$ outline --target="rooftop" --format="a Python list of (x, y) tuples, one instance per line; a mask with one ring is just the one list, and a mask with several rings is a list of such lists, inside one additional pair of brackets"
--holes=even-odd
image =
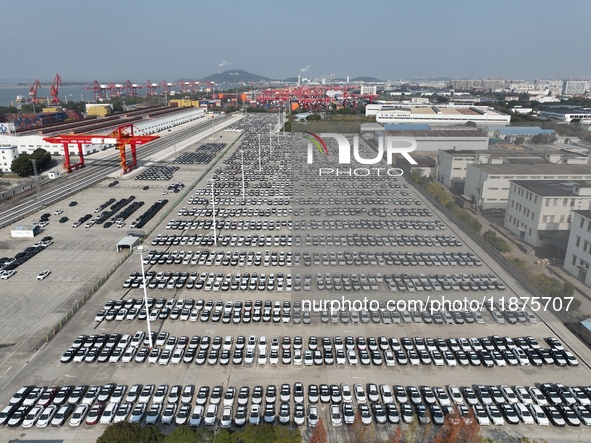
[(480, 169), (488, 174), (508, 176), (533, 176), (556, 175), (570, 176), (573, 175), (583, 175), (591, 177), (591, 165), (587, 164), (581, 165), (549, 164), (537, 164), (533, 165), (513, 164), (509, 164), (491, 165), (488, 164), (484, 165), (469, 165)]
[(555, 130), (548, 130), (542, 129), (538, 127), (504, 127), (495, 129), (502, 134), (509, 135), (515, 135), (548, 134), (555, 134)]
[(473, 138), (489, 138), (476, 129), (460, 129), (458, 130), (391, 130), (385, 131), (386, 135), (403, 137), (424, 138), (459, 138), (457, 137), (466, 138), (470, 137)]
[(543, 197), (567, 197), (578, 196), (573, 191), (573, 187), (591, 188), (591, 181), (581, 180), (566, 181), (558, 180), (515, 180), (513, 183), (533, 192), (534, 193)]
[(591, 210), (576, 210), (572, 212), (574, 212), (586, 218), (591, 219)]

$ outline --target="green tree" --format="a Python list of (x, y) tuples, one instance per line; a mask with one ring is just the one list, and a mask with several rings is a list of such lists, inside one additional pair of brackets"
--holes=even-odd
[(288, 427), (280, 426), (274, 426), (275, 436), (275, 443), (302, 443), (302, 437), (300, 432), (298, 428), (292, 429)]
[(164, 442), (164, 437), (160, 430), (157, 426), (144, 426), (134, 423), (124, 421), (114, 424), (113, 424), (106, 428), (103, 434), (97, 439), (97, 443), (159, 443)]
[(531, 138), (531, 142), (534, 144), (552, 144), (557, 141), (556, 140), (556, 136), (553, 134), (537, 134)]
[[(232, 434), (228, 429), (221, 429), (216, 433), (214, 438), (213, 439), (213, 443), (232, 443), (236, 441), (237, 441)], [(187, 440), (187, 443), (195, 441), (193, 440)], [(181, 442), (179, 440), (179, 443), (183, 443), (185, 441)]]
[(33, 170), (33, 166), (31, 162), (31, 156), (28, 154), (22, 154), (12, 161), (11, 167), (11, 171), (16, 174), (17, 174), (21, 177), (26, 177), (34, 174)]
[[(218, 442), (214, 439), (214, 432), (203, 428), (199, 430), (186, 426), (179, 426), (170, 434), (165, 436), (164, 443), (207, 443)], [(225, 441), (224, 439), (219, 441)]]
[(524, 143), (525, 142), (525, 138), (521, 136), (518, 137), (517, 136), (514, 142), (515, 144), (520, 145)]
[(322, 117), (318, 114), (313, 114), (306, 117), (307, 122), (308, 121), (318, 121), (322, 119)]
[(245, 443), (273, 443), (275, 439), (275, 434), (273, 425), (264, 424), (256, 426), (248, 424), (245, 427), (243, 431), (235, 434), (238, 442)]
[(38, 148), (31, 154), (30, 158), (36, 161), (37, 168), (39, 172), (48, 169), (51, 165), (51, 154), (43, 148)]

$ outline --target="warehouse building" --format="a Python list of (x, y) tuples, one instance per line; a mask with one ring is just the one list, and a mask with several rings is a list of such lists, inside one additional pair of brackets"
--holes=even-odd
[(462, 150), (453, 149), (451, 150), (440, 150), (437, 155), (437, 160), (438, 167), (436, 179), (452, 190), (463, 192), (468, 166), (472, 164), (480, 165), (527, 164), (587, 164), (588, 156), (570, 152), (542, 149), (536, 151), (530, 150), (518, 151), (502, 149), (493, 149), (484, 151)]
[(440, 105), (436, 106), (424, 105), (406, 106), (392, 109), (381, 110), (376, 113), (376, 121), (383, 124), (392, 123), (424, 123), (438, 126), (461, 125), (471, 122), (479, 126), (488, 126), (492, 125), (501, 126), (505, 126), (509, 125), (511, 116), (498, 112), (492, 108), (481, 106), (475, 106), (465, 107)]
[(591, 180), (591, 165), (565, 164), (495, 164), (479, 165), (471, 164), (467, 167), (464, 191), (464, 196), (481, 210), (492, 209), (506, 209), (508, 200), (511, 180)]
[(511, 180), (507, 208), (504, 221), (504, 227), (533, 247), (538, 247), (549, 245), (562, 249), (566, 249), (574, 210), (588, 210), (591, 203), (591, 181), (581, 180)]
[(563, 266), (564, 270), (577, 278), (588, 286), (591, 286), (591, 273), (589, 270), (591, 263), (591, 210), (574, 210), (570, 229), (570, 233)]
[(405, 137), (414, 139), (417, 143), (416, 151), (421, 152), (436, 152), (440, 150), (447, 150), (455, 148), (461, 150), (484, 150), (488, 149), (488, 137), (484, 135), (479, 131), (474, 129), (433, 129), (431, 130), (387, 130), (375, 132), (375, 138), (384, 137)]

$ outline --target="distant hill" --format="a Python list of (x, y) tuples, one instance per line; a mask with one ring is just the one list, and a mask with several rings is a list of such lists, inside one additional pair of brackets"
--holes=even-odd
[(352, 82), (380, 82), (382, 81), (378, 79), (373, 77), (360, 76), (362, 77), (357, 77), (350, 80)]
[(235, 84), (242, 83), (246, 84), (254, 82), (267, 82), (272, 80), (270, 78), (254, 74), (241, 70), (229, 70), (222, 72), (213, 74), (200, 80), (201, 81), (209, 81), (217, 83), (230, 83)]

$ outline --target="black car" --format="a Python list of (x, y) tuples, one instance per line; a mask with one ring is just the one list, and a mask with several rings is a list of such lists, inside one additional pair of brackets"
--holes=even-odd
[(69, 204), (70, 207), (73, 207), (77, 205), (79, 203), (76, 201), (71, 201)]

